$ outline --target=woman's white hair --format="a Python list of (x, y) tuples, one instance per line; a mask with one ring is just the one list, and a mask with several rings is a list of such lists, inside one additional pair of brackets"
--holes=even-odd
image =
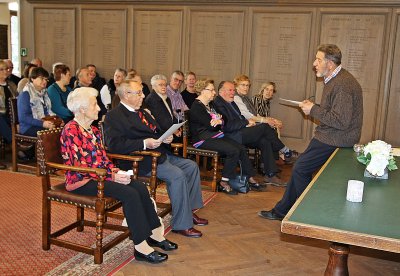
[(74, 90), (68, 95), (67, 102), (67, 106), (70, 111), (75, 114), (79, 112), (81, 108), (85, 109), (87, 108), (89, 104), (89, 100), (90, 96), (92, 96), (97, 97), (98, 93), (99, 92), (95, 89), (90, 87), (81, 87)]

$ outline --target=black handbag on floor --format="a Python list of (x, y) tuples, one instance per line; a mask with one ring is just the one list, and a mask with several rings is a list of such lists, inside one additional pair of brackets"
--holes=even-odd
[(248, 193), (250, 190), (248, 179), (248, 176), (243, 175), (241, 163), (239, 160), (240, 171), (240, 175), (237, 175), (234, 179), (230, 179), (229, 182), (230, 187), (238, 192), (243, 193)]

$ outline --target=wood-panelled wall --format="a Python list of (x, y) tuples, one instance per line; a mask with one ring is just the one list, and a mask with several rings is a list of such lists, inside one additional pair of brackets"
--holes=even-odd
[[(367, 142), (379, 138), (400, 147), (399, 107), (400, 99), (399, 63), (400, 59), (400, 4), (396, 1), (350, 1), (338, 5), (333, 1), (219, 1), (215, 2), (193, 1), (72, 1), (21, 0), (21, 47), (28, 47), (28, 56), (21, 61), (28, 61), (34, 57), (40, 57), (48, 70), (54, 62), (65, 62), (74, 70), (85, 64), (94, 63), (103, 77), (111, 78), (115, 67), (136, 68), (148, 84), (152, 75), (162, 73), (168, 77), (174, 69), (195, 71), (199, 78), (208, 77), (215, 79), (217, 84), (222, 80), (232, 80), (236, 74), (247, 73), (252, 81), (251, 93), (256, 95), (262, 82), (273, 81), (277, 83), (278, 97), (300, 100), (313, 96), (319, 101), (322, 90), (322, 81), (316, 79), (312, 66), (317, 46), (322, 43), (335, 43), (341, 48), (343, 55), (343, 67), (349, 70), (361, 83), (364, 95), (364, 122), (361, 142)], [(281, 135), (287, 144), (302, 150), (312, 136), (314, 125), (310, 120), (306, 120), (297, 109), (280, 105), (275, 99), (272, 106), (273, 116), (282, 119), (285, 125)]]

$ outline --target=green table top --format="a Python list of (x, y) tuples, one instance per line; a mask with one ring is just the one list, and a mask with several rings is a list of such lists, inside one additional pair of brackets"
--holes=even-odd
[[(381, 180), (362, 176), (366, 166), (356, 161), (356, 155), (352, 149), (339, 149), (330, 161), (319, 175), (313, 184), (299, 200), (282, 223), (297, 223), (300, 225), (311, 225), (325, 229), (335, 229), (336, 233), (341, 231), (355, 233), (359, 233), (367, 236), (372, 235), (391, 239), (400, 240), (400, 169), (389, 172), (389, 180)], [(360, 204), (346, 201), (347, 185), (349, 179), (364, 181), (364, 187), (363, 200)], [(397, 163), (399, 166), (399, 159), (397, 158)], [(284, 225), (281, 230), (284, 232)]]

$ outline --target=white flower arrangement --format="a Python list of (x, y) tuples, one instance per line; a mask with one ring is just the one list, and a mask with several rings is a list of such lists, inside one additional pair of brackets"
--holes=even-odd
[(391, 145), (383, 141), (379, 140), (375, 140), (367, 144), (363, 149), (363, 154), (357, 157), (358, 161), (367, 166), (366, 169), (371, 175), (380, 177), (384, 175), (386, 167), (390, 171), (396, 170), (398, 168), (395, 160), (393, 156), (392, 151)]

